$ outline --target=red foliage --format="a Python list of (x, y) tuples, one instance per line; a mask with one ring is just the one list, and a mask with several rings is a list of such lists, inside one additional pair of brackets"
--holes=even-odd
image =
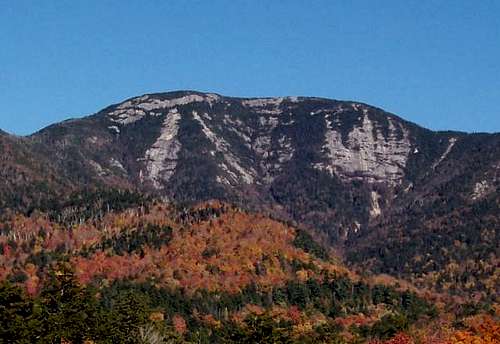
[(402, 333), (398, 333), (397, 335), (390, 339), (385, 341), (375, 340), (369, 342), (369, 344), (414, 344), (414, 343), (413, 339), (406, 334)]
[(291, 306), (288, 311), (288, 316), (292, 322), (292, 323), (297, 324), (301, 322), (302, 314), (300, 310), (297, 306)]
[(176, 332), (182, 335), (186, 333), (187, 329), (187, 325), (186, 322), (183, 317), (179, 315), (175, 315), (172, 319), (172, 323), (174, 328)]

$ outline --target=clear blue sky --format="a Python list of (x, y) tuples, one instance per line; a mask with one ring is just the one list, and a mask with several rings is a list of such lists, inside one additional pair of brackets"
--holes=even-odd
[(56, 121), (93, 113), (110, 104), (139, 94), (180, 89), (193, 89), (237, 96), (309, 95), (361, 101), (378, 106), (429, 128), (469, 131), (500, 131), (500, 0), (467, 1), (332, 1), (227, 0), (180, 1), (80, 1), (0, 0), (0, 128), (13, 133), (27, 134)]

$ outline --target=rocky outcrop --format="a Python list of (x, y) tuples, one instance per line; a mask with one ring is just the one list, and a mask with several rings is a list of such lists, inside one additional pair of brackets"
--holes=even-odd
[(181, 145), (177, 137), (179, 128), (178, 123), (181, 118), (181, 116), (176, 108), (174, 108), (168, 112), (162, 126), (160, 135), (152, 146), (146, 152), (145, 157), (147, 177), (153, 184), (155, 188), (160, 189), (171, 177), (175, 171), (176, 166)]
[[(368, 109), (362, 109), (361, 125), (355, 127), (348, 133), (346, 142), (342, 139), (342, 134), (338, 128), (341, 121), (342, 111), (334, 112), (325, 116), (327, 130), (325, 136), (325, 142), (323, 149), (328, 158), (327, 163), (318, 163), (314, 167), (327, 171), (332, 174), (337, 174), (344, 179), (356, 179), (374, 182), (384, 182), (392, 184), (400, 183), (404, 176), (404, 169), (411, 150), (411, 143), (407, 129), (399, 123), (394, 124), (393, 120), (388, 119), (388, 128), (385, 136), (375, 122), (370, 118)], [(400, 139), (396, 130), (396, 125), (403, 134)]]

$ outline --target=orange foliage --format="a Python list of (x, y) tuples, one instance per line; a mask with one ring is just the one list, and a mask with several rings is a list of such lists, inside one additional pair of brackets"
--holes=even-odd
[(478, 317), (469, 319), (469, 327), (467, 330), (457, 331), (452, 335), (451, 340), (451, 344), (496, 344), (500, 343), (500, 323), (496, 321), (489, 316), (480, 316)]
[(353, 325), (360, 326), (368, 325), (376, 321), (378, 319), (369, 317), (363, 314), (355, 314), (357, 315), (352, 315), (340, 318), (340, 317), (335, 319), (335, 323), (343, 327), (344, 328), (348, 328)]
[(154, 322), (160, 322), (164, 321), (164, 313), (162, 312), (154, 312), (150, 314), (149, 319)]
[(221, 321), (216, 319), (212, 314), (207, 314), (209, 315), (204, 315), (201, 317), (201, 321), (207, 325), (212, 328), (220, 328), (222, 324)]

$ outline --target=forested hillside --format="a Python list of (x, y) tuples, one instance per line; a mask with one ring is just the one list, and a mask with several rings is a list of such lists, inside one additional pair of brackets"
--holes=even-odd
[[(249, 213), (240, 208), (216, 201), (187, 207), (146, 200), (132, 193), (115, 192), (97, 196), (89, 194), (84, 207), (73, 205), (59, 211), (66, 216), (36, 212), (29, 216), (12, 213), (4, 216), (0, 227), (1, 271), (0, 303), (1, 335), (5, 342), (54, 342), (62, 339), (74, 343), (86, 341), (131, 343), (152, 342), (153, 338), (164, 338), (164, 342), (225, 343), (290, 343), (294, 342), (327, 343), (348, 343), (383, 340), (388, 343), (413, 338), (429, 338), (437, 339), (496, 335), (498, 329), (490, 316), (496, 310), (471, 303), (450, 305), (448, 296), (421, 292), (403, 282), (384, 277), (364, 278), (348, 270), (305, 232), (257, 213)], [(454, 332), (456, 322), (469, 321), (472, 332)], [(430, 330), (438, 321), (447, 324), (447, 331)]]

